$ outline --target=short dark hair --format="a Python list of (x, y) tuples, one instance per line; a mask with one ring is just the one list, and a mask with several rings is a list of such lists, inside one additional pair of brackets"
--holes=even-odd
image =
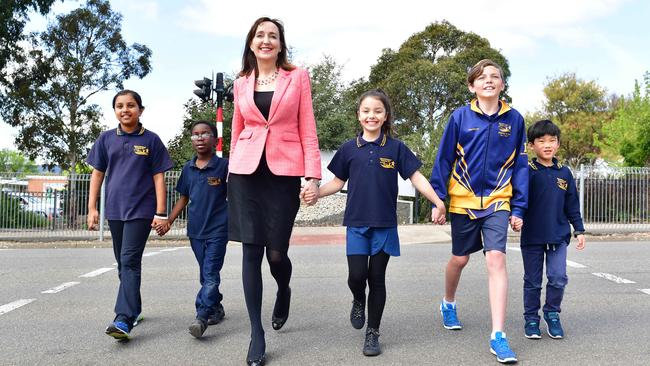
[(527, 137), (529, 143), (534, 143), (535, 139), (542, 137), (546, 135), (557, 137), (559, 142), (560, 138), (561, 132), (559, 127), (549, 120), (541, 120), (536, 122), (529, 127), (527, 131)]
[(112, 101), (112, 107), (114, 110), (117, 97), (125, 95), (130, 95), (134, 98), (140, 109), (144, 109), (145, 108), (142, 104), (142, 99), (140, 95), (136, 92), (132, 90), (125, 89), (120, 91), (119, 91), (114, 97)]
[(194, 128), (198, 125), (203, 124), (207, 125), (210, 129), (214, 137), (215, 138), (219, 138), (218, 134), (217, 129), (214, 123), (211, 122), (206, 120), (200, 120), (193, 122), (190, 128), (190, 133), (192, 132)]
[(357, 104), (356, 113), (358, 117), (361, 104), (365, 99), (370, 97), (379, 100), (383, 104), (386, 111), (386, 120), (382, 126), (381, 130), (388, 136), (392, 136), (392, 128), (393, 116), (391, 103), (389, 97), (382, 89), (378, 88), (376, 89), (372, 89), (365, 92), (359, 97)]
[(259, 25), (265, 22), (272, 22), (278, 29), (279, 33), (278, 35), (281, 49), (276, 62), (276, 67), (289, 71), (295, 69), (295, 66), (288, 61), (288, 47), (285, 38), (284, 24), (279, 19), (275, 19), (268, 17), (260, 17), (254, 22), (249, 31), (246, 38), (242, 60), (242, 69), (239, 74), (239, 76), (249, 76), (253, 71), (256, 78), (258, 74), (257, 60), (254, 52), (249, 48), (257, 31)]

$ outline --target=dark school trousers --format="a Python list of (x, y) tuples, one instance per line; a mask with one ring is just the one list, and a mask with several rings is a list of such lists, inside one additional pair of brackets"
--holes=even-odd
[(109, 227), (112, 235), (114, 255), (118, 265), (118, 274), (120, 282), (115, 308), (116, 315), (115, 320), (125, 322), (131, 328), (134, 321), (141, 312), (141, 298), (140, 294), (141, 280), (141, 267), (143, 251), (151, 229), (152, 219), (135, 219), (126, 221), (116, 220), (109, 220)]
[(543, 272), (544, 262), (546, 265), (546, 275), (547, 279), (545, 304), (542, 310), (544, 313), (553, 312), (560, 312), (565, 287), (568, 282), (566, 267), (567, 249), (568, 243), (562, 243), (560, 244), (526, 245), (521, 245), (521, 250), (524, 266), (524, 286), (523, 291), (524, 313), (524, 317), (526, 321), (540, 321), (540, 317), (538, 313), (540, 306), (540, 301), (543, 277)]
[(216, 306), (222, 301), (223, 297), (219, 291), (220, 279), (220, 271), (223, 266), (228, 238), (226, 233), (223, 236), (206, 239), (200, 239), (190, 238), (190, 244), (199, 265), (200, 273), (200, 281), (201, 287), (197, 294), (195, 302), (197, 317), (206, 320), (215, 313)]

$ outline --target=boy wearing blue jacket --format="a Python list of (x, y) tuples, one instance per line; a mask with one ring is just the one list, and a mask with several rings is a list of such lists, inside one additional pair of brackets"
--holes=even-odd
[(530, 339), (541, 339), (539, 312), (544, 262), (546, 266), (547, 283), (545, 304), (543, 310), (548, 335), (556, 340), (565, 336), (559, 317), (564, 290), (568, 280), (566, 270), (567, 249), (571, 236), (569, 222), (574, 227), (574, 235), (578, 241), (576, 248), (580, 250), (585, 248), (584, 228), (581, 216), (576, 185), (570, 170), (558, 162), (555, 155), (560, 145), (560, 129), (549, 120), (540, 120), (528, 128), (528, 145), (537, 155), (529, 164), (529, 205), (525, 215), (521, 238), (521, 249), (524, 265), (524, 285), (523, 298), (524, 302), (525, 336)]
[(470, 254), (482, 250), (485, 256), (488, 272), (489, 296), (492, 319), (492, 332), (490, 340), (490, 351), (496, 355), (497, 361), (504, 363), (517, 362), (516, 354), (510, 349), (504, 330), (507, 299), (506, 245), (508, 224), (516, 231), (521, 230), (523, 216), (527, 203), (528, 176), (527, 157), (525, 149), (526, 135), (523, 117), (500, 98), (500, 93), (506, 88), (501, 67), (493, 61), (485, 59), (480, 61), (469, 70), (467, 81), (468, 89), (477, 96), (469, 105), (459, 108), (452, 113), (443, 135), (430, 181), (438, 196), (443, 200), (449, 195), (452, 239), (452, 255), (447, 265), (445, 275), (445, 295), (440, 305), (444, 328), (454, 330), (462, 329), (462, 325), (457, 316), (455, 296), (462, 271), (469, 260)]

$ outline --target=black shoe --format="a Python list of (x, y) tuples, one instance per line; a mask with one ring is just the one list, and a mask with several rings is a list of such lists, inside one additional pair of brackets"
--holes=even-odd
[(273, 312), (272, 319), (272, 326), (274, 330), (280, 330), (288, 319), (289, 313), (291, 294), (291, 289), (289, 286), (287, 289), (285, 302), (286, 306), (286, 314), (282, 317), (275, 315), (280, 311), (279, 307), (282, 305), (280, 303), (281, 299), (277, 296)]
[(251, 353), (252, 339), (250, 343), (249, 342), (249, 347), (247, 355), (247, 365), (250, 366), (263, 366), (265, 363), (266, 356), (265, 355), (265, 351), (262, 352), (261, 356), (252, 356)]
[(379, 344), (378, 339), (380, 335), (379, 330), (375, 328), (367, 328), (366, 332), (366, 336), (363, 349), (363, 354), (366, 356), (376, 356), (380, 354), (381, 350)]
[(215, 312), (212, 316), (208, 317), (207, 324), (208, 326), (213, 325), (215, 325), (222, 321), (225, 316), (225, 312), (222, 304), (220, 302), (215, 308)]
[(352, 325), (355, 329), (362, 329), (365, 324), (365, 305), (357, 300), (353, 300), (352, 304), (352, 308), (350, 314), (350, 321)]
[(192, 336), (196, 338), (200, 338), (202, 336), (205, 331), (207, 327), (207, 322), (202, 319), (198, 318), (196, 318), (190, 325), (188, 328), (189, 332)]

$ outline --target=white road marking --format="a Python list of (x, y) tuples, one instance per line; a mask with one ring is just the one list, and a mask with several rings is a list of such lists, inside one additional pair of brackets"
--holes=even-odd
[(52, 294), (60, 292), (66, 289), (67, 288), (74, 286), (80, 283), (81, 282), (67, 282), (60, 285), (47, 290), (40, 292), (43, 294)]
[(512, 250), (521, 252), (521, 248), (517, 247), (508, 247), (509, 250)]
[(116, 266), (119, 264), (116, 262), (111, 265)]
[(146, 253), (142, 256), (144, 257), (148, 257), (156, 255), (161, 254), (161, 252), (148, 252), (150, 253)]
[(0, 315), (2, 315), (28, 304), (36, 300), (37, 299), (22, 299), (3, 305), (0, 306)]
[(632, 284), (636, 282), (629, 280), (610, 274), (606, 273), (605, 273), (592, 273), (593, 275), (621, 284)]
[(646, 294), (650, 295), (650, 289), (640, 289), (638, 290)]
[(114, 268), (101, 268), (96, 270), (79, 276), (81, 278), (88, 278), (95, 277), (104, 273), (114, 270)]
[(172, 248), (162, 249), (161, 252), (170, 252), (175, 251), (181, 249), (180, 247), (176, 247)]
[(575, 268), (585, 268), (588, 267), (584, 265), (579, 263), (568, 260), (566, 261), (567, 265), (567, 266)]

